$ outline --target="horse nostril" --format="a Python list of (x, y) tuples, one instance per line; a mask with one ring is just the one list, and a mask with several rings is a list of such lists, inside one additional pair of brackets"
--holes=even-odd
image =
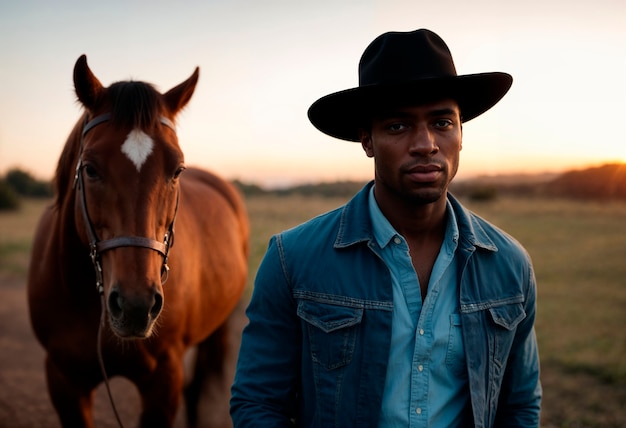
[(117, 290), (113, 290), (109, 293), (108, 302), (108, 306), (110, 314), (115, 318), (119, 318), (122, 313), (123, 298)]
[(150, 311), (150, 314), (155, 318), (158, 316), (163, 306), (163, 298), (161, 293), (157, 292), (154, 297), (155, 300), (153, 305)]

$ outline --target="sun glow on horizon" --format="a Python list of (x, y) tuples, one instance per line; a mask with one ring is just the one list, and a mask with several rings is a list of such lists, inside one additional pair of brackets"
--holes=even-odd
[[(25, 169), (40, 179), (52, 179), (66, 138), (81, 114), (72, 86), (72, 66), (81, 53), (87, 54), (91, 68), (104, 85), (129, 78), (148, 81), (165, 91), (186, 79), (195, 66), (200, 66), (200, 79), (193, 98), (179, 119), (179, 139), (188, 164), (210, 169), (230, 179), (266, 184), (372, 179), (374, 168), (359, 146), (331, 139), (314, 129), (306, 115), (308, 107), (319, 97), (358, 85), (357, 66), (362, 51), (377, 35), (389, 30), (407, 31), (420, 27), (429, 28), (441, 35), (451, 49), (459, 75), (501, 70), (513, 74), (513, 87), (496, 107), (465, 126), (459, 178), (481, 175), (555, 173), (616, 162), (626, 162), (626, 140), (607, 123), (607, 110), (621, 116), (626, 90), (625, 33), (622, 18), (626, 12), (626, 3), (609, 0), (571, 6), (563, 2), (472, 2), (452, 1), (457, 14), (440, 14), (439, 4), (399, 0), (339, 3), (326, 0), (308, 3), (269, 1), (258, 7), (235, 0), (228, 2), (198, 2), (183, 8), (155, 4), (151, 21), (138, 19), (139, 8), (129, 8), (122, 2), (114, 2), (99, 10), (87, 7), (80, 9), (81, 16), (99, 18), (70, 21), (68, 8), (51, 7), (49, 3), (38, 0), (41, 7), (32, 7), (31, 2), (16, 2), (0, 14), (0, 23), (6, 31), (3, 55), (2, 81), (13, 83), (4, 86), (0, 106), (0, 177), (13, 168)], [(113, 19), (122, 19), (119, 32), (111, 33), (106, 25)], [(176, 22), (175, 32), (163, 32), (162, 22)], [(528, 30), (528, 17), (533, 19), (533, 31)]]

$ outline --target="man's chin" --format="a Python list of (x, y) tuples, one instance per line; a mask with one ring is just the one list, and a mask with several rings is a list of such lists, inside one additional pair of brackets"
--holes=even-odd
[(434, 203), (439, 201), (447, 195), (445, 189), (434, 187), (432, 188), (425, 188), (411, 191), (407, 195), (407, 199), (413, 203), (419, 205), (425, 205)]

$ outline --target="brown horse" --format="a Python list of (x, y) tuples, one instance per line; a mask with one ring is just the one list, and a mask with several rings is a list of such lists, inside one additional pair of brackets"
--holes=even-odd
[[(92, 73), (83, 55), (74, 67), (74, 85), (78, 99), (86, 111), (71, 132), (59, 160), (55, 179), (56, 199), (43, 215), (35, 235), (28, 284), (28, 299), (33, 332), (47, 352), (45, 366), (49, 395), (64, 427), (93, 427), (92, 407), (95, 388), (105, 379), (98, 361), (101, 353), (106, 376), (124, 376), (137, 386), (142, 401), (141, 427), (172, 426), (184, 390), (183, 355), (189, 347), (198, 344), (199, 354), (209, 355), (218, 371), (225, 347), (224, 325), (246, 286), (249, 228), (243, 200), (233, 186), (207, 171), (189, 168), (187, 172), (174, 128), (175, 115), (189, 102), (198, 80), (198, 68), (187, 80), (162, 95), (152, 85), (140, 82), (117, 82), (106, 89)], [(197, 396), (198, 382), (188, 396)], [(187, 403), (189, 409), (196, 409), (196, 403)], [(204, 373), (212, 367), (202, 366)]]

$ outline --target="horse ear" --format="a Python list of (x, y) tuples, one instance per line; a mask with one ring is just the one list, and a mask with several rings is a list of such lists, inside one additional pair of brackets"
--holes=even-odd
[(79, 100), (87, 109), (93, 109), (103, 88), (102, 84), (100, 82), (91, 71), (87, 64), (87, 60), (86, 55), (81, 55), (78, 59), (75, 65), (73, 78), (76, 93)]
[(170, 90), (164, 94), (164, 100), (170, 112), (175, 115), (178, 112), (189, 102), (194, 92), (199, 76), (199, 67), (196, 67), (192, 75), (185, 81)]

